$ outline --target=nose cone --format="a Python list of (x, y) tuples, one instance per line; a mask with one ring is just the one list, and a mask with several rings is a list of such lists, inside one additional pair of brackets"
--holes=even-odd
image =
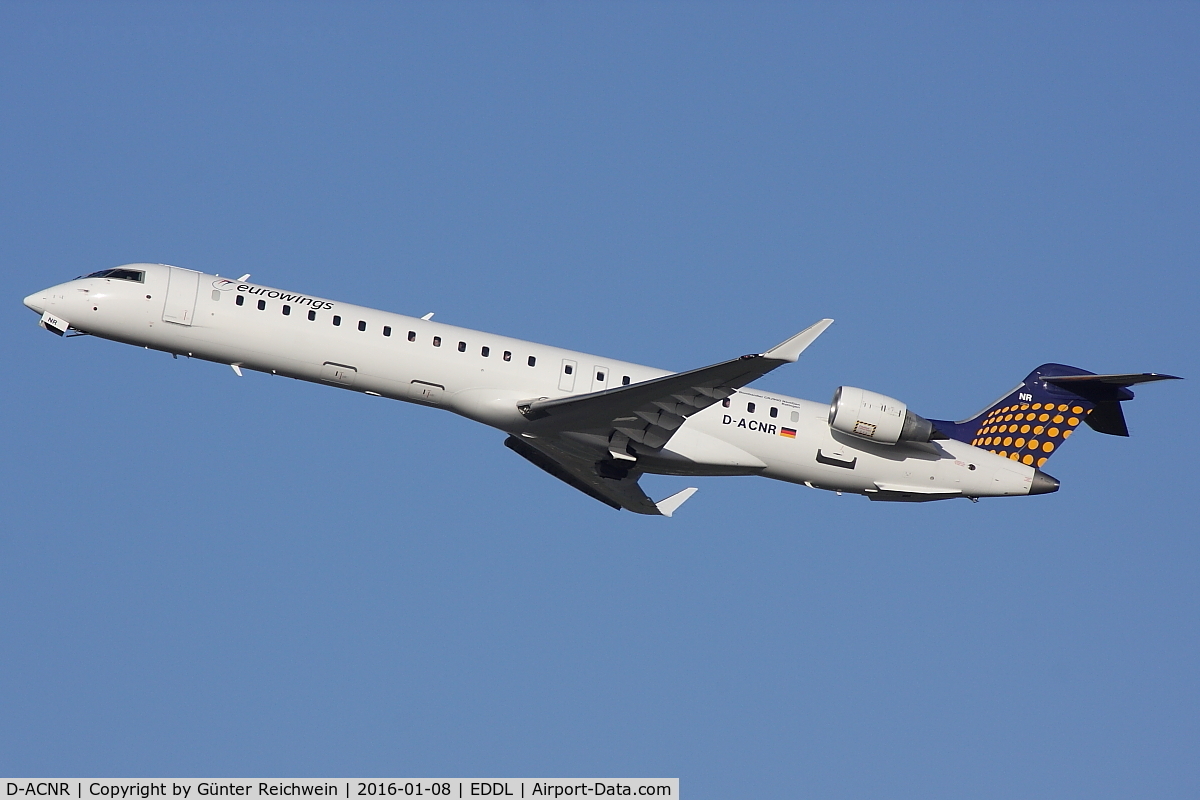
[(36, 292), (24, 298), (24, 305), (39, 314), (45, 313), (45, 292)]
[(1030, 495), (1050, 493), (1056, 492), (1060, 486), (1060, 482), (1056, 479), (1040, 470), (1035, 469), (1035, 473), (1029, 491)]

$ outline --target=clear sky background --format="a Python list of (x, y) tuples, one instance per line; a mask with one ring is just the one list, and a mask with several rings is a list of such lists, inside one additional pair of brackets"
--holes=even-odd
[[(680, 776), (685, 797), (1180, 798), (1200, 795), (1200, 540), (1196, 514), (1200, 171), (1200, 5), (1179, 3), (1097, 4), (13, 3), (0, 4), (0, 348), (5, 444), (0, 455), (0, 774), (59, 776)], [(925, 417), (968, 417), (1048, 360), (1099, 371), (1163, 371), (1192, 380), (1142, 387), (1128, 409), (1130, 440), (1081, 431), (1045, 468), (1064, 484), (1054, 496), (882, 505), (756, 478), (646, 478), (652, 496), (701, 487), (673, 520), (614, 512), (542, 473), (500, 445), (504, 435), (449, 414), (85, 338), (63, 341), (39, 329), (22, 296), (80, 274), (133, 261), (164, 262), (333, 298), (672, 369), (688, 369), (768, 347), (826, 315), (838, 321), (801, 359), (758, 385), (824, 402), (841, 383), (894, 395)]]

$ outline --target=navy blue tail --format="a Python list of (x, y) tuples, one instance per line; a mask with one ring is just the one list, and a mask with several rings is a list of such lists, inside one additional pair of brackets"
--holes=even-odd
[(1144, 382), (1175, 378), (1154, 373), (1101, 375), (1070, 366), (1050, 363), (1042, 365), (1029, 374), (1020, 385), (986, 409), (970, 419), (958, 422), (931, 420), (936, 429), (947, 437), (969, 443), (1027, 465), (1041, 467), (1055, 450), (1070, 436), (1082, 421), (1099, 432), (1128, 437), (1128, 430), (1120, 403), (1135, 397), (1128, 386)]

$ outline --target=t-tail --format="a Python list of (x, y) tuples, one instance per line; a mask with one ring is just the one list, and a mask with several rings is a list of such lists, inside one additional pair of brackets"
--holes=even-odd
[(965, 442), (1024, 464), (1040, 468), (1082, 422), (1100, 433), (1122, 436), (1129, 435), (1121, 403), (1134, 398), (1134, 393), (1127, 387), (1144, 382), (1179, 379), (1174, 376), (1152, 373), (1098, 375), (1072, 366), (1051, 363), (1042, 365), (1029, 374), (1017, 387), (982, 412), (969, 419), (957, 422), (930, 420), (935, 429), (949, 438)]

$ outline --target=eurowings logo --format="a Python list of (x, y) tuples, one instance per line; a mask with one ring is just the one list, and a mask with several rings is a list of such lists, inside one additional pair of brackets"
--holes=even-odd
[(333, 309), (334, 303), (330, 301), (317, 300), (309, 297), (242, 283), (236, 283), (237, 292), (252, 295), (259, 295), (273, 299), (281, 299), (286, 303), (295, 303), (299, 305), (307, 305), (314, 310)]
[(260, 295), (274, 299), (281, 299), (286, 302), (309, 306), (314, 310), (332, 309), (335, 305), (330, 301), (316, 300), (309, 297), (255, 286), (228, 279), (219, 279), (212, 282), (213, 288), (218, 291), (225, 291), (236, 290), (245, 294)]

